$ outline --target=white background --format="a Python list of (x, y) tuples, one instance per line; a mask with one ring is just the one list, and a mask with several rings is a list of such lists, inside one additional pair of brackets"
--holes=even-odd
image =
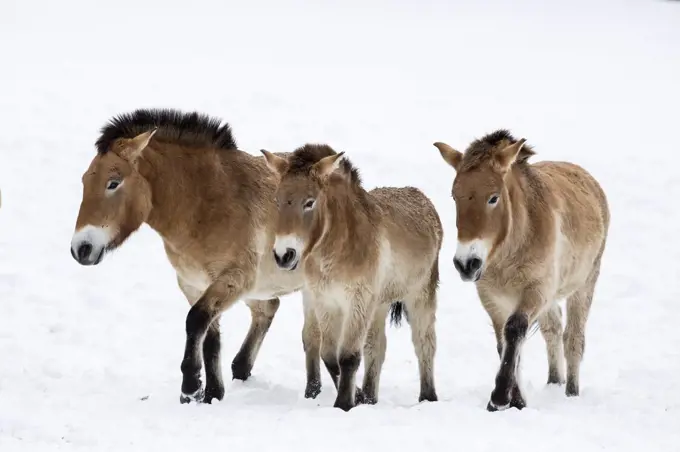
[[(679, 197), (680, 3), (657, 0), (465, 2), (404, 1), (322, 2), (117, 1), (113, 2), (4, 0), (0, 4), (0, 282), (0, 450), (184, 450), (211, 447), (232, 451), (455, 450), (674, 450), (680, 440), (680, 240)], [(361, 406), (347, 413), (332, 408), (335, 392), (324, 370), (324, 392), (314, 402), (303, 398), (305, 376), (301, 337), (302, 315), (299, 295), (285, 296), (248, 382), (230, 382), (230, 362), (242, 342), (251, 316), (242, 303), (222, 316), (223, 362), (228, 392), (222, 403), (200, 406), (179, 404), (186, 305), (157, 235), (145, 226), (98, 267), (81, 267), (70, 257), (69, 246), (81, 197), (81, 176), (93, 156), (99, 129), (113, 115), (142, 107), (171, 107), (206, 112), (229, 121), (242, 151), (289, 151), (307, 142), (324, 142), (345, 152), (361, 170), (367, 188), (383, 185), (416, 185), (433, 199), (445, 225), (437, 330), (436, 381), (440, 402), (418, 405), (418, 373), (408, 327), (390, 330), (378, 406)], [(579, 399), (566, 399), (561, 388), (546, 388), (547, 364), (542, 337), (537, 333), (527, 343), (522, 367), (529, 408), (498, 413), (485, 412), (498, 363), (492, 329), (471, 284), (462, 284), (451, 263), (456, 237), (454, 206), (449, 194), (453, 175), (431, 143), (442, 140), (458, 148), (498, 128), (508, 128), (536, 148), (535, 160), (570, 160), (587, 168), (605, 186), (613, 221), (588, 327)]]

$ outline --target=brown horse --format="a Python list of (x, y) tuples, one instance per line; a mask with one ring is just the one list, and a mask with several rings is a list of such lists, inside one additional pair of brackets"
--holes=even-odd
[[(386, 349), (385, 319), (392, 304), (394, 320), (398, 319), (400, 309), (405, 308), (420, 371), (420, 400), (437, 401), (433, 370), (436, 345), (435, 325), (436, 295), (438, 283), (438, 258), (443, 236), (441, 221), (431, 201), (417, 188), (378, 188), (368, 192), (362, 188), (358, 172), (349, 161), (326, 145), (306, 145), (296, 150), (286, 159), (263, 151), (268, 163), (282, 178), (277, 194), (279, 218), (274, 251), (278, 265), (285, 270), (294, 271), (300, 267), (304, 269), (306, 290), (310, 292), (308, 308), (316, 313), (322, 335), (321, 356), (338, 390), (335, 406), (347, 411), (358, 401), (377, 403), (379, 379)], [(366, 360), (362, 396), (357, 398), (355, 392), (355, 376), (361, 360), (362, 348)]]
[[(542, 162), (529, 165), (528, 160), (534, 153), (524, 139), (516, 140), (507, 130), (499, 130), (469, 144), (464, 154), (441, 142), (435, 143), (445, 161), (456, 170), (452, 191), (457, 213), (458, 245), (453, 263), (464, 281), (474, 281), (482, 304), (490, 317), (495, 331), (501, 363), (487, 409), (493, 411), (511, 407), (524, 408), (525, 400), (517, 383), (517, 370), (520, 362), (521, 348), (529, 327), (537, 321), (547, 345), (549, 364), (548, 384), (562, 384), (564, 380), (564, 357), (567, 363), (566, 396), (579, 395), (579, 370), (585, 347), (585, 327), (599, 273), (609, 227), (610, 217), (606, 196), (597, 181), (581, 167), (567, 162)], [(567, 325), (562, 339), (561, 310), (556, 301), (567, 298)]]
[[(244, 299), (251, 310), (252, 321), (248, 334), (232, 364), (233, 377), (245, 380), (249, 376), (259, 349), (279, 306), (278, 297), (299, 290), (303, 283), (302, 271), (283, 271), (276, 265), (272, 252), (275, 238), (276, 216), (275, 195), (278, 179), (267, 167), (263, 159), (238, 150), (229, 126), (205, 115), (168, 110), (139, 110), (113, 119), (104, 127), (96, 144), (98, 152), (83, 177), (83, 197), (71, 245), (71, 254), (82, 265), (98, 265), (108, 252), (118, 247), (145, 222), (162, 237), (168, 259), (176, 272), (178, 284), (191, 306), (186, 321), (186, 346), (181, 368), (183, 375), (181, 402), (210, 400), (224, 397), (224, 385), (221, 377), (219, 315), (240, 299)], [(309, 319), (302, 335), (307, 357), (307, 379), (306, 397), (316, 397), (320, 390), (320, 367), (315, 319)], [(200, 378), (202, 355), (206, 371), (206, 385), (203, 391)]]

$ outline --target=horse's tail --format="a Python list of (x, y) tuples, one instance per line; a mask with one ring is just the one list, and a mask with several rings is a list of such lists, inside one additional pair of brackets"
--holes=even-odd
[(390, 324), (397, 327), (401, 326), (402, 317), (406, 316), (407, 320), (408, 314), (406, 310), (405, 306), (403, 302), (395, 302), (390, 305)]

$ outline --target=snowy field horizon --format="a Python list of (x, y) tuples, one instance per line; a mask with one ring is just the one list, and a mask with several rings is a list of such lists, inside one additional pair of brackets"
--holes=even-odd
[[(0, 5), (0, 106), (0, 423), (0, 451), (105, 450), (178, 450), (208, 446), (238, 452), (272, 450), (430, 450), (671, 451), (680, 444), (680, 271), (678, 145), (680, 84), (680, 2), (650, 0), (550, 2), (383, 1), (313, 2), (121, 1), (115, 2), (7, 0)], [(304, 399), (305, 368), (301, 337), (303, 317), (300, 294), (284, 296), (248, 381), (231, 381), (230, 364), (249, 328), (250, 312), (242, 302), (222, 315), (222, 365), (226, 386), (225, 400), (211, 405), (179, 404), (187, 302), (180, 291), (158, 235), (145, 225), (98, 267), (82, 267), (71, 258), (69, 247), (82, 194), (81, 177), (95, 153), (94, 143), (102, 126), (113, 116), (140, 108), (173, 108), (206, 113), (229, 122), (240, 149), (258, 156), (260, 149), (289, 152), (306, 143), (325, 143), (346, 154), (361, 171), (365, 188), (413, 185), (432, 199), (444, 225), (437, 318), (436, 403), (418, 403), (418, 369), (408, 326), (387, 328), (387, 356), (380, 381), (380, 403), (344, 412), (332, 407), (336, 392), (324, 368), (322, 392), (316, 400)], [(564, 387), (547, 387), (547, 358), (541, 333), (534, 334), (523, 347), (522, 372), (527, 409), (490, 413), (485, 410), (498, 365), (493, 329), (471, 283), (463, 283), (451, 263), (456, 245), (455, 207), (449, 192), (454, 175), (432, 144), (441, 140), (459, 149), (501, 127), (527, 139), (537, 153), (531, 161), (566, 160), (581, 165), (597, 178), (608, 195), (612, 219), (602, 269), (587, 327), (580, 398), (565, 398)]]

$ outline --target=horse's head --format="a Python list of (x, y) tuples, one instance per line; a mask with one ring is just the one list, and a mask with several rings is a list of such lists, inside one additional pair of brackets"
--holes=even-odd
[(516, 142), (507, 131), (501, 130), (473, 142), (463, 154), (444, 143), (438, 142), (434, 144), (439, 150), (444, 160), (457, 171), (451, 193), (455, 201), (457, 217), (458, 243), (453, 264), (464, 281), (478, 281), (481, 277), (488, 260), (507, 235), (512, 223), (510, 201), (508, 193), (507, 178), (513, 163), (524, 163), (533, 153), (525, 143), (524, 138)]
[(83, 265), (95, 265), (101, 262), (107, 252), (121, 245), (132, 233), (138, 229), (147, 218), (151, 209), (151, 190), (147, 181), (138, 171), (139, 159), (156, 130), (150, 130), (134, 137), (117, 139), (99, 151), (82, 177), (83, 195), (71, 244), (71, 253), (75, 260)]
[(288, 270), (294, 270), (300, 261), (304, 249), (309, 246), (313, 227), (313, 220), (315, 213), (320, 207), (317, 201), (320, 194), (326, 184), (328, 174), (341, 162), (342, 153), (337, 153), (327, 145), (305, 145), (294, 152), (286, 159), (263, 150), (268, 166), (279, 175), (280, 181), (277, 192), (278, 217), (274, 250), (274, 257), (279, 267)]

